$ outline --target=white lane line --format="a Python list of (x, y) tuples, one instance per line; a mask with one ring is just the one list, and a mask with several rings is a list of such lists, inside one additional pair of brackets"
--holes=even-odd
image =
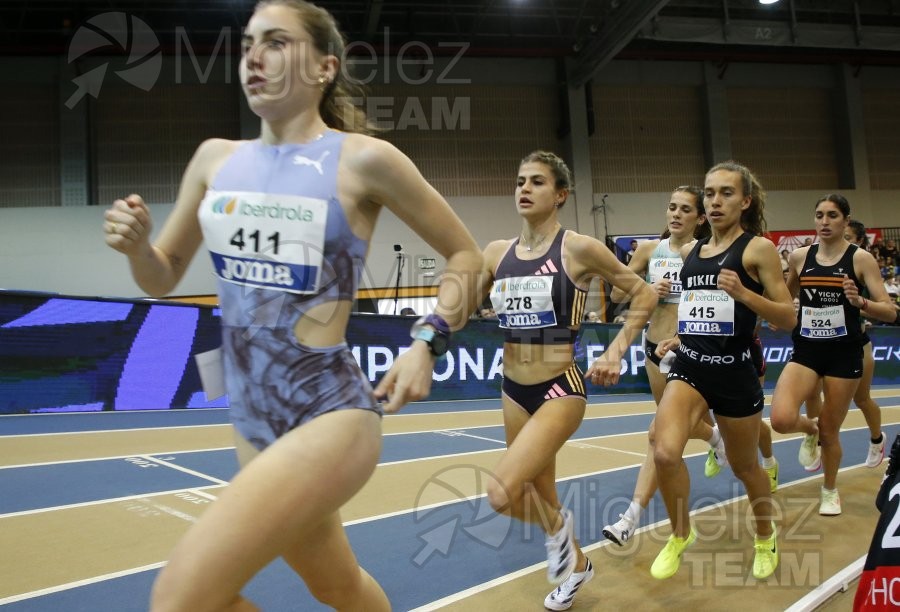
[(122, 432), (145, 432), (157, 430), (170, 431), (180, 429), (213, 428), (222, 427), (232, 427), (229, 423), (221, 424), (217, 423), (209, 424), (183, 425), (144, 427), (139, 427), (119, 429), (108, 429), (77, 431), (53, 432), (40, 433), (18, 434), (0, 435), (0, 439), (40, 437), (57, 436), (69, 436), (85, 434), (112, 434)]
[(849, 583), (861, 576), (868, 555), (864, 555), (817, 586), (808, 594), (787, 608), (785, 612), (806, 612), (815, 610), (838, 592), (846, 592), (849, 588)]
[(646, 453), (642, 452), (629, 451), (590, 443), (577, 440), (569, 440), (565, 445), (577, 448), (595, 449), (640, 457), (642, 458), (646, 456)]
[(164, 504), (154, 501), (150, 498), (144, 497), (137, 500), (143, 502), (147, 505), (158, 510), (163, 513), (183, 520), (187, 522), (193, 523), (197, 521), (199, 517), (181, 511)]
[[(592, 416), (583, 418), (583, 422), (589, 421), (610, 419), (626, 417), (639, 416), (655, 415), (655, 410), (645, 412), (621, 414)], [(433, 433), (445, 431), (455, 431), (458, 429), (450, 428), (442, 429), (420, 430), (397, 432), (384, 433), (383, 437), (406, 435), (412, 435), (424, 433)], [(503, 428), (503, 423), (495, 423), (497, 424), (475, 425), (463, 425), (459, 429), (469, 430), (491, 428)], [(439, 415), (444, 413), (435, 413)]]
[[(0, 514), (0, 519), (11, 517), (96, 505), (111, 502), (130, 500), (149, 494), (145, 492), (137, 495), (28, 510), (4, 514)], [(419, 457), (403, 460), (379, 463), (378, 467), (396, 466), (426, 460), (440, 460), (464, 457), (484, 453), (495, 453), (503, 451), (506, 447), (500, 448), (449, 454), (430, 457)], [(635, 435), (642, 432), (626, 432), (626, 433), (592, 437), (566, 443), (577, 447), (581, 445), (644, 458), (642, 453), (594, 445), (583, 441), (608, 437), (623, 437), (629, 435)], [(143, 455), (153, 461), (200, 477), (218, 483), (204, 488), (212, 488), (229, 484), (227, 482), (198, 472), (194, 472), (168, 462)], [(356, 524), (400, 515), (410, 512), (410, 508), (394, 512), (355, 520), (345, 524)], [(636, 467), (641, 464), (630, 464), (620, 467), (571, 477), (557, 478), (561, 481), (601, 474)], [(196, 492), (200, 490), (196, 487), (192, 489), (181, 489), (149, 493), (153, 495), (163, 495), (186, 491)], [(204, 449), (192, 451), (178, 451), (170, 453), (160, 453), (161, 455), (194, 452), (206, 452), (206, 450), (231, 450), (232, 448)], [(773, 440), (773, 445), (791, 442), (802, 436), (797, 435), (779, 440)], [(685, 458), (704, 455), (704, 452), (692, 454), (685, 454)], [(61, 463), (75, 463), (92, 459), (60, 462)], [(863, 427), (842, 430), (851, 431), (865, 429)], [(896, 423), (888, 423), (884, 426), (896, 425)], [(136, 457), (134, 455), (115, 458)], [(34, 465), (54, 465), (52, 463)], [(22, 466), (5, 466), (9, 467), (24, 467)], [(214, 500), (216, 496), (208, 496)]]
[[(435, 610), (510, 581), (538, 570), (545, 566), (547, 562), (541, 562), (458, 592), (415, 609), (411, 612), (419, 612)], [(163, 567), (164, 562), (118, 572), (0, 599), (1, 605), (99, 582)], [(485, 496), (481, 494), (456, 499), (344, 522), (344, 527), (416, 512), (420, 512), (465, 501), (470, 501)], [(697, 509), (691, 512), (692, 516), (742, 501), (746, 497), (742, 495)], [(594, 476), (620, 470), (624, 468), (613, 468), (590, 473), (559, 479), (561, 481)], [(74, 505), (70, 507), (94, 505), (115, 501), (134, 499), (145, 500), (144, 496), (139, 495), (113, 500), (107, 500)], [(582, 548), (585, 553), (612, 544), (607, 540), (602, 540)], [(188, 492), (215, 499), (215, 497), (195, 488), (160, 493), (155, 495), (170, 493)], [(658, 527), (668, 522), (668, 518), (637, 529), (635, 535)], [(791, 487), (817, 478), (817, 474), (808, 477), (782, 484), (781, 488)], [(47, 511), (47, 509), (37, 511), (0, 515), (0, 519), (11, 516)], [(841, 472), (863, 466), (859, 464), (842, 468)]]
[[(46, 419), (56, 417), (58, 421), (63, 418), (69, 418), (73, 419), (95, 417), (100, 416), (110, 418), (125, 418), (129, 416), (134, 417), (141, 415), (156, 415), (161, 414), (170, 409), (116, 410), (88, 411), (85, 412), (29, 413), (6, 414), (0, 415), (0, 422), (4, 419), (16, 419), (28, 417), (39, 419)], [(184, 409), (185, 412), (195, 413), (210, 412), (221, 412), (227, 415), (229, 408), (218, 407), (196, 408)]]
[[(586, 416), (582, 422), (614, 419), (631, 417), (652, 416), (656, 414), (655, 407), (651, 410), (641, 412), (617, 414), (609, 414), (590, 416)], [(430, 429), (384, 433), (384, 437), (420, 434), (423, 433), (433, 433), (441, 431), (454, 431), (456, 428), (445, 428), (438, 430)], [(504, 427), (502, 423), (493, 424), (462, 426), (458, 429), (472, 430), (479, 429)], [(476, 411), (462, 411), (454, 413), (429, 413), (421, 415), (434, 417), (446, 414), (470, 414)], [(879, 404), (881, 409), (893, 409), (900, 408), (900, 404), (891, 404), (883, 405)], [(645, 432), (636, 431), (619, 434), (610, 434), (596, 437), (609, 437), (621, 435), (628, 435), (636, 433), (647, 433)], [(402, 416), (404, 415), (386, 415), (385, 418), (392, 416)], [(850, 412), (857, 410), (859, 408), (851, 408)], [(629, 402), (632, 403), (647, 403), (645, 402)], [(771, 403), (767, 401), (767, 406)]]
[[(4, 519), (56, 511), (60, 511), (120, 502), (138, 500), (147, 496), (148, 492), (143, 492), (138, 494), (114, 498), (110, 498), (44, 508), (40, 508), (2, 514), (0, 514), (0, 520)], [(170, 495), (187, 492), (194, 492), (198, 487), (188, 489), (177, 489), (148, 493), (154, 496)], [(213, 484), (202, 488), (216, 488), (223, 485)]]
[(0, 599), (0, 606), (71, 589), (92, 584), (161, 568), (166, 562), (161, 562), (120, 571), (51, 587), (7, 597)]
[[(126, 459), (139, 456), (137, 455), (131, 455), (109, 456), (84, 458), (80, 459), (64, 460), (32, 463), (28, 464), (19, 464), (0, 466), (0, 470), (7, 469), (62, 465), (66, 464), (99, 461)], [(162, 451), (153, 454), (164, 455), (169, 455), (224, 451), (230, 451), (234, 450), (234, 446), (224, 447), (197, 449), (170, 451)]]
[(449, 437), (466, 437), (491, 442), (505, 446), (506, 444), (505, 440), (499, 440), (492, 438), (466, 433), (466, 429), (470, 428), (466, 428), (464, 429), (453, 429), (437, 430), (430, 432), (433, 433)]
[(214, 501), (218, 499), (218, 497), (207, 492), (199, 489), (190, 489), (186, 492), (202, 497), (203, 497), (209, 500)]
[(164, 460), (151, 455), (138, 455), (138, 457), (157, 464), (197, 477), (214, 482), (221, 485), (227, 485), (228, 481), (222, 480), (213, 476)]

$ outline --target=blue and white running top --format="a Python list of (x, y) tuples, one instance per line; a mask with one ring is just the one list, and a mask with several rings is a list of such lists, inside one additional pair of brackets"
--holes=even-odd
[(214, 179), (198, 211), (205, 242), (213, 260), (222, 310), (223, 326), (251, 327), (264, 320), (266, 326), (291, 329), (303, 314), (319, 303), (354, 299), (369, 244), (352, 233), (337, 196), (337, 171), (345, 134), (330, 130), (317, 140), (302, 144), (266, 145), (257, 140), (242, 144), (225, 163)]
[(681, 277), (681, 270), (684, 263), (679, 252), (671, 249), (668, 237), (661, 240), (652, 253), (649, 260), (646, 279), (648, 283), (652, 284), (659, 280), (666, 279), (672, 283), (668, 297), (658, 300), (662, 303), (679, 304), (682, 290)]
[[(293, 329), (300, 318), (318, 304), (354, 299), (369, 243), (353, 234), (338, 198), (337, 172), (345, 134), (329, 130), (318, 140), (304, 144), (266, 145), (257, 140), (241, 144), (217, 173), (197, 213), (214, 266), (222, 315), (222, 360), (231, 418), (237, 431), (260, 451), (293, 429), (318, 416), (335, 410), (362, 409), (382, 413), (371, 387), (345, 343), (330, 347), (310, 347), (299, 344)], [(328, 314), (323, 314), (322, 325), (328, 324)]]

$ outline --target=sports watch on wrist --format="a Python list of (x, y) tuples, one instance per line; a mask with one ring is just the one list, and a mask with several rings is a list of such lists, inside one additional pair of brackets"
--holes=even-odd
[(416, 321), (411, 330), (411, 337), (416, 340), (421, 340), (427, 343), (430, 353), (436, 357), (442, 357), (449, 350), (450, 328), (444, 319), (438, 315), (432, 314), (420, 318)]

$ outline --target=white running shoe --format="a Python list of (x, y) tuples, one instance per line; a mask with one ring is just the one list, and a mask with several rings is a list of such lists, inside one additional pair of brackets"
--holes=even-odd
[(841, 504), (840, 497), (837, 490), (829, 491), (823, 487), (821, 490), (820, 505), (819, 514), (826, 516), (835, 516), (841, 514)]
[(809, 465), (803, 465), (804, 469), (808, 472), (815, 472), (819, 470), (822, 466), (821, 453), (821, 446), (817, 445), (815, 452), (813, 456), (812, 461)]
[[(805, 470), (810, 472), (818, 470), (821, 465), (821, 448), (818, 444), (819, 437), (818, 433), (810, 435), (805, 435), (801, 444), (798, 455), (798, 460)], [(818, 422), (818, 417), (814, 421)]]
[[(704, 469), (704, 473), (705, 477), (710, 478), (715, 477), (721, 470), (721, 468), (727, 465), (727, 459), (724, 442), (720, 434), (718, 443), (714, 446), (710, 447)], [(713, 430), (718, 431), (717, 425)]]
[(880, 443), (872, 443), (870, 442), (866, 461), (865, 463), (866, 467), (873, 468), (879, 466), (883, 461), (885, 449), (885, 437), (882, 431)]
[(545, 544), (548, 558), (547, 578), (550, 583), (557, 585), (566, 580), (573, 571), (577, 561), (577, 556), (575, 551), (574, 530), (574, 520), (572, 512), (562, 507), (560, 511), (563, 519), (563, 527), (555, 534), (546, 536)]
[(574, 572), (556, 589), (546, 596), (544, 603), (546, 609), (559, 611), (568, 609), (572, 606), (575, 596), (580, 588), (594, 577), (594, 573), (591, 561), (587, 559), (587, 564), (584, 572)]
[(634, 531), (634, 522), (628, 514), (619, 514), (620, 520), (613, 524), (605, 526), (602, 531), (605, 537), (619, 546), (623, 546), (631, 537)]

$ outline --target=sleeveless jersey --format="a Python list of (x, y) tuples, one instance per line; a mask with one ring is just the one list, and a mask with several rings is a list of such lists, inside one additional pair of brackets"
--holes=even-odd
[(698, 241), (685, 260), (681, 275), (683, 289), (678, 309), (678, 334), (682, 344), (679, 350), (700, 363), (733, 363), (743, 361), (745, 353), (749, 359), (749, 349), (753, 339), (757, 318), (756, 313), (745, 305), (735, 300), (724, 291), (717, 288), (717, 281), (720, 270), (727, 269), (735, 271), (746, 288), (760, 295), (764, 292), (762, 285), (751, 277), (742, 265), (742, 257), (747, 245), (754, 236), (746, 231), (733, 242), (727, 250), (713, 257), (705, 258), (699, 256), (701, 247), (709, 242), (709, 238)]
[(561, 229), (554, 238), (545, 256), (532, 260), (522, 260), (517, 257), (515, 248), (519, 240), (513, 241), (494, 272), (494, 281), (490, 295), (500, 326), (504, 330), (505, 342), (532, 344), (573, 344), (583, 317), (588, 289), (577, 286), (569, 276), (563, 264), (562, 254), (568, 230)]
[(677, 304), (680, 300), (682, 285), (680, 276), (683, 265), (683, 261), (680, 253), (671, 249), (668, 238), (661, 240), (650, 256), (646, 278), (647, 282), (651, 284), (662, 279), (670, 280), (671, 288), (668, 297), (658, 300), (662, 303)]
[(800, 280), (798, 323), (792, 334), (793, 339), (820, 341), (827, 340), (836, 342), (862, 344), (862, 332), (859, 309), (851, 305), (843, 293), (843, 279), (845, 275), (855, 282), (858, 288), (861, 284), (855, 274), (853, 258), (858, 246), (850, 244), (839, 260), (833, 265), (821, 265), (815, 260), (819, 245), (815, 244), (809, 247), (799, 275)]
[(345, 134), (328, 129), (318, 140), (302, 144), (267, 145), (257, 140), (241, 144), (216, 175), (199, 208), (198, 215), (217, 278), (223, 326), (293, 330), (298, 319), (311, 308), (324, 302), (354, 299), (369, 244), (352, 233), (337, 195), (337, 170)]

